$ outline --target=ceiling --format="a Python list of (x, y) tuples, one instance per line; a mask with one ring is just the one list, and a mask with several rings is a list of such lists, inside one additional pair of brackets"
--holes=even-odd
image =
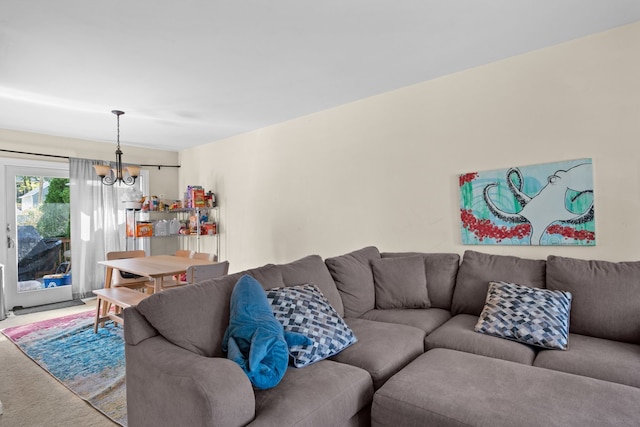
[(321, 0), (242, 0), (120, 0), (102, 1), (80, 0), (0, 0), (0, 128), (114, 143), (116, 136), (116, 117), (109, 112), (115, 108), (127, 112), (120, 120), (121, 143), (174, 151), (200, 145), (434, 78), (640, 20), (640, 0)]

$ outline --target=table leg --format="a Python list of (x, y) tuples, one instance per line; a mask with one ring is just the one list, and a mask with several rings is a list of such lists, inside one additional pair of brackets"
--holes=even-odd
[[(104, 299), (100, 305), (100, 299), (98, 299), (97, 304), (98, 308), (97, 309), (99, 312), (101, 307), (102, 314), (102, 318), (106, 316), (110, 308), (110, 303)], [(107, 266), (105, 276), (104, 288), (111, 288), (111, 284), (113, 272), (113, 268)], [(105, 322), (104, 321), (100, 322), (100, 327), (104, 327)], [(96, 329), (97, 331), (97, 324)], [(102, 307), (99, 306), (102, 305)]]
[(113, 269), (112, 267), (106, 267), (105, 281), (104, 286), (106, 288), (110, 288), (112, 279)]
[(153, 277), (154, 281), (154, 293), (157, 293), (161, 291), (163, 286), (163, 276)]
[(98, 296), (96, 304), (96, 314), (94, 324), (94, 333), (97, 333), (99, 320), (100, 319), (101, 305), (101, 300)]
[[(98, 305), (97, 310), (102, 312), (102, 318), (106, 317), (107, 313), (109, 312), (111, 303), (109, 301), (103, 300), (102, 300), (100, 305), (100, 299), (99, 301), (98, 299), (97, 304)], [(100, 327), (104, 327), (105, 323), (104, 319), (103, 321), (100, 322)]]

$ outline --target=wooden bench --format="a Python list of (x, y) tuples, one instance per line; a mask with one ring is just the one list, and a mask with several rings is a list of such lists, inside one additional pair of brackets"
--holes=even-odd
[[(95, 290), (91, 291), (97, 296), (96, 309), (96, 313), (94, 327), (94, 333), (97, 333), (98, 325), (107, 320), (112, 320), (117, 323), (123, 325), (124, 321), (122, 314), (122, 310), (128, 307), (135, 306), (141, 301), (149, 296), (148, 294), (124, 287), (114, 287)], [(115, 308), (114, 313), (109, 312), (109, 304), (113, 304)]]

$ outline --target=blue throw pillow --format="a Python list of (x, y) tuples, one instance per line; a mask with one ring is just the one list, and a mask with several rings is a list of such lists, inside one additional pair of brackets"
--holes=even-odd
[(293, 345), (308, 345), (312, 342), (303, 335), (292, 333), (286, 333), (279, 321), (275, 319), (261, 284), (249, 275), (243, 275), (236, 284), (232, 292), (230, 304), (230, 322), (223, 338), (223, 351), (227, 352), (227, 358), (237, 363), (244, 371), (255, 388), (260, 389), (268, 389), (276, 386), (282, 379), (287, 369), (289, 358), (288, 346)]
[(289, 350), (292, 358), (292, 364), (296, 367), (303, 367), (336, 354), (356, 342), (356, 338), (352, 331), (327, 300), (317, 286), (310, 284), (296, 286), (276, 288), (267, 291), (267, 296), (274, 314), (284, 327), (285, 331), (303, 334), (311, 339), (313, 345), (291, 346)]
[(482, 333), (549, 349), (558, 349), (565, 350), (568, 345), (569, 323), (572, 296), (569, 292), (535, 288), (504, 282), (490, 282), (484, 308), (475, 327), (475, 331)]

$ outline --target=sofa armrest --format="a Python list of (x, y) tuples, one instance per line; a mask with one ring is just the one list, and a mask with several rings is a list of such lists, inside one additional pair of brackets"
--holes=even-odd
[[(186, 425), (191, 426), (239, 426), (248, 424), (255, 416), (255, 397), (250, 381), (238, 365), (228, 359), (204, 357), (174, 345), (159, 335), (155, 335), (133, 344), (130, 340), (125, 343), (127, 397), (128, 426)], [(125, 330), (129, 319), (125, 320)]]
[(136, 307), (129, 307), (124, 309), (123, 315), (124, 321), (124, 339), (125, 343), (136, 345), (137, 344), (148, 338), (158, 335), (158, 333), (155, 329), (137, 309)]

